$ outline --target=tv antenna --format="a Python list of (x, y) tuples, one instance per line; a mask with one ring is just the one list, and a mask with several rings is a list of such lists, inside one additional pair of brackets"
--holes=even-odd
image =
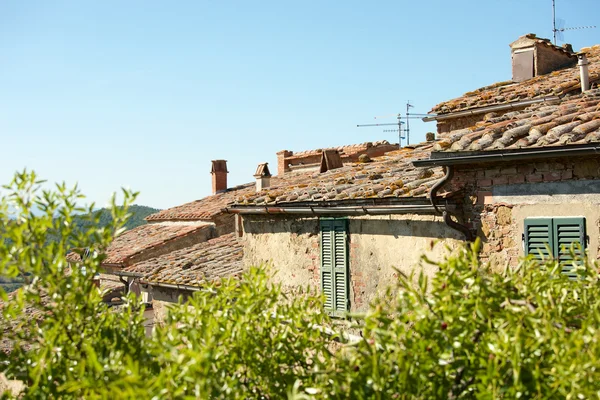
[[(410, 119), (420, 119), (423, 117), (430, 116), (430, 114), (411, 113), (409, 109), (415, 107), (407, 100), (406, 107), (406, 115), (403, 119), (401, 113), (379, 116), (375, 116), (374, 119), (383, 118), (388, 118), (394, 116), (397, 118), (397, 122), (395, 123), (371, 124), (357, 125), (357, 127), (391, 126), (397, 126), (397, 129), (384, 129), (383, 133), (384, 132), (398, 132), (399, 142), (399, 147), (402, 147), (401, 143), (402, 139), (406, 139), (406, 145), (410, 145), (410, 125), (409, 123)], [(406, 135), (402, 137), (402, 133), (406, 133)], [(406, 128), (401, 127), (405, 124)], [(404, 118), (406, 122), (403, 121)]]
[(565, 21), (562, 19), (556, 19), (556, 10), (555, 1), (557, 0), (552, 0), (553, 25), (553, 33), (554, 45), (557, 46), (557, 38), (564, 43), (564, 37), (563, 32), (567, 30), (571, 30), (592, 29), (597, 27), (595, 26), (582, 26), (578, 27), (566, 28), (564, 26)]

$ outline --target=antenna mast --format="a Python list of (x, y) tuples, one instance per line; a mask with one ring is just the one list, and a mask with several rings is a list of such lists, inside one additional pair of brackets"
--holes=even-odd
[(553, 33), (554, 45), (556, 46), (556, 36), (557, 31), (556, 26), (555, 5), (555, 0), (552, 0), (552, 5), (553, 23)]
[(563, 25), (565, 21), (559, 18), (559, 26), (557, 29), (556, 23), (555, 0), (552, 0), (553, 27), (552, 32), (553, 30), (553, 37), (555, 47), (557, 44), (557, 38), (562, 41), (564, 41), (563, 32), (567, 30), (574, 30), (589, 29), (596, 28), (596, 26), (582, 26), (578, 27), (566, 28)]

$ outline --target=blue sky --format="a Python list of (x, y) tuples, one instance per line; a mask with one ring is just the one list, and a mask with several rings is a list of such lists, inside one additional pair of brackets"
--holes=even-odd
[[(122, 185), (142, 192), (137, 203), (165, 208), (210, 195), (210, 159), (228, 159), (230, 186), (251, 181), (258, 162), (267, 162), (276, 172), (276, 152), (283, 149), (296, 151), (385, 139), (396, 142), (398, 137), (379, 128), (356, 128), (357, 124), (396, 121), (393, 117), (376, 121), (372, 117), (402, 112), (408, 99), (414, 105), (413, 112), (425, 113), (438, 103), (490, 83), (511, 79), (509, 43), (529, 32), (551, 38), (552, 21), (551, 0), (359, 1), (80, 1), (0, 1), (0, 135), (1, 141), (0, 182), (7, 183), (15, 171), (27, 167), (50, 181), (78, 182), (84, 193), (101, 206)], [(557, 16), (566, 20), (566, 26), (600, 25), (598, 0), (557, 0)], [(600, 28), (565, 32), (565, 39), (577, 49), (600, 42)], [(435, 124), (411, 120), (411, 142), (422, 141), (427, 131), (435, 131)]]

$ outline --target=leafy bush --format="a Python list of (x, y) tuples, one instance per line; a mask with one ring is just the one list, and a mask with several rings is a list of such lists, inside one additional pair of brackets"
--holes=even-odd
[[(421, 398), (592, 398), (600, 394), (600, 348), (599, 341), (600, 295), (597, 266), (586, 263), (578, 268), (579, 280), (569, 281), (553, 261), (541, 266), (529, 258), (501, 274), (490, 272), (477, 258), (478, 244), (467, 247), (438, 265), (440, 271), (429, 282), (423, 275), (399, 278), (398, 286), (374, 302), (369, 312), (349, 319), (362, 338), (330, 333), (339, 329), (340, 321), (331, 321), (322, 311), (322, 298), (310, 294), (282, 293), (280, 287), (270, 284), (264, 269), (252, 269), (239, 280), (225, 280), (205, 286), (184, 305), (173, 305), (163, 325), (156, 326), (151, 338), (144, 335), (143, 307), (135, 297), (128, 297), (120, 310), (106, 308), (90, 278), (100, 267), (103, 252), (125, 223), (127, 208), (136, 194), (124, 191), (124, 207), (111, 207), (112, 221), (107, 227), (91, 223), (84, 231), (73, 228), (73, 214), (83, 212), (75, 206), (81, 194), (60, 184), (54, 191), (41, 191), (35, 174), (24, 172), (15, 177), (0, 205), (0, 236), (0, 258), (0, 275), (8, 279), (20, 275), (34, 278), (9, 298), (3, 291), (2, 343), (11, 343), (13, 351), (0, 357), (7, 377), (25, 380), (27, 398), (219, 398), (223, 399), (276, 398), (308, 399), (313, 398), (400, 399)], [(68, 249), (92, 247), (81, 268), (69, 268), (65, 260)], [(47, 244), (46, 235), (57, 234), (62, 240)]]

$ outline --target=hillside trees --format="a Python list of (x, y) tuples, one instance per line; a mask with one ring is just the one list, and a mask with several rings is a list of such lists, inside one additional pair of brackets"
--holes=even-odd
[[(425, 276), (401, 277), (396, 286), (374, 302), (368, 314), (351, 316), (347, 321), (333, 320), (322, 312), (322, 298), (308, 292), (284, 293), (279, 286), (270, 284), (264, 268), (252, 268), (238, 280), (225, 280), (204, 286), (185, 306), (173, 306), (165, 321), (147, 338), (144, 333), (141, 303), (132, 295), (119, 310), (106, 308), (91, 281), (111, 240), (123, 227), (127, 208), (136, 194), (124, 191), (124, 207), (111, 206), (112, 223), (102, 227), (93, 220), (84, 231), (73, 228), (73, 215), (80, 192), (59, 184), (54, 191), (41, 191), (35, 174), (26, 172), (16, 175), (0, 205), (1, 237), (0, 246), (0, 275), (9, 278), (25, 273), (37, 277), (10, 297), (2, 292), (2, 344), (12, 344), (12, 351), (0, 357), (6, 375), (25, 381), (27, 398), (191, 398), (246, 399), (251, 398), (330, 399), (587, 398), (597, 397), (600, 390), (600, 289), (597, 265), (586, 263), (577, 267), (578, 280), (568, 280), (552, 260), (542, 266), (527, 258), (516, 268), (495, 274), (477, 260), (477, 244), (464, 248), (438, 265), (438, 274), (428, 281)], [(64, 260), (68, 249), (88, 247), (93, 251), (80, 267), (70, 269)], [(350, 341), (340, 333), (346, 323), (362, 334)], [(58, 234), (61, 241), (47, 244), (46, 235)], [(31, 212), (33, 205), (45, 211), (43, 215)]]

